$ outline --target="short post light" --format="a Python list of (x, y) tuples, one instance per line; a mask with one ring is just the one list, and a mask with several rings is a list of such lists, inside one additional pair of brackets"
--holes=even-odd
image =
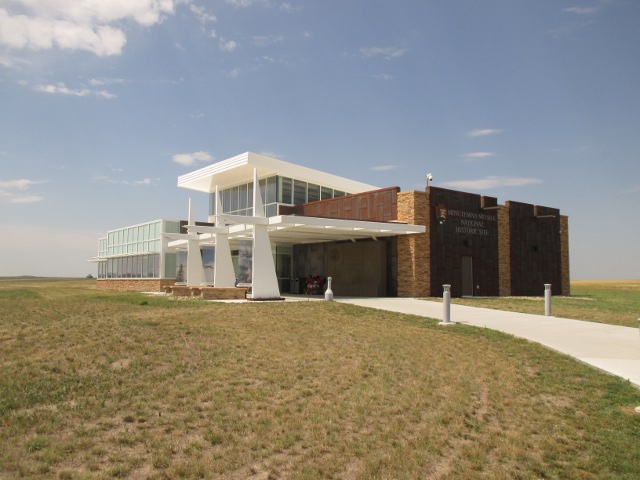
[(328, 284), (327, 289), (325, 292), (325, 301), (333, 301), (333, 292), (331, 287), (332, 283), (332, 277), (328, 277), (327, 280)]
[(450, 314), (451, 300), (451, 295), (450, 291), (451, 285), (445, 284), (443, 287), (443, 320), (439, 325), (452, 325)]
[(545, 302), (545, 316), (551, 316), (552, 312), (551, 291), (551, 284), (544, 284), (545, 290), (544, 296)]

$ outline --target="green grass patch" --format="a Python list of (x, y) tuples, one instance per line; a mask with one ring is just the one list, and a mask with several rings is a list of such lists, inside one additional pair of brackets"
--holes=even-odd
[[(494, 331), (462, 326), (443, 330), (434, 320), (326, 302), (223, 304), (99, 291), (87, 281), (35, 281), (0, 284), (0, 361), (3, 369), (0, 378), (0, 478), (340, 478), (359, 479), (382, 478), (640, 478), (640, 416), (632, 411), (640, 402), (640, 393), (626, 381), (609, 376), (542, 347)], [(26, 289), (39, 295), (14, 294)]]

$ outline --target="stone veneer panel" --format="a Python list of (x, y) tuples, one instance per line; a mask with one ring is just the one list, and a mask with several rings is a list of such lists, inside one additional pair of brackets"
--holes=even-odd
[(511, 251), (510, 232), (509, 213), (508, 208), (501, 205), (497, 212), (498, 216), (498, 243), (499, 295), (502, 296), (511, 296)]
[(569, 230), (568, 217), (563, 215), (560, 216), (561, 240), (561, 261), (562, 295), (569, 296), (570, 294), (570, 279), (569, 256)]
[(426, 226), (427, 232), (420, 234), (401, 235), (397, 237), (397, 274), (398, 282), (397, 291), (398, 297), (427, 297), (431, 291), (430, 272), (430, 259), (429, 204), (429, 198), (426, 192), (410, 191), (397, 193), (397, 221)]
[(400, 191), (399, 187), (390, 187), (382, 189), (313, 202), (295, 206), (292, 213), (306, 216), (381, 222), (392, 221), (397, 218), (397, 195)]
[(136, 279), (132, 278), (128, 278), (124, 279), (96, 279), (96, 285), (98, 288), (121, 291), (160, 292), (165, 291), (165, 288), (175, 284), (175, 279), (144, 279), (140, 278)]

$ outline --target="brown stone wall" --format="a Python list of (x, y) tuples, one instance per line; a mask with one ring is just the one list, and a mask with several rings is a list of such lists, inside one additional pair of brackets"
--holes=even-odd
[[(429, 187), (429, 193), (431, 206), (429, 213), (433, 227), (431, 231), (431, 296), (441, 296), (443, 292), (442, 284), (451, 284), (451, 297), (470, 296), (499, 296), (499, 266), (498, 241), (497, 198), (436, 187)], [(446, 220), (441, 225), (436, 218), (438, 209), (442, 213), (446, 212)], [(467, 270), (470, 262), (472, 271)]]
[(539, 296), (544, 294), (544, 284), (551, 284), (552, 295), (562, 295), (562, 275), (560, 226), (559, 209), (532, 205), (518, 202), (509, 201), (505, 203), (509, 209), (510, 225), (511, 257), (511, 287), (512, 295), (519, 296)]
[[(382, 189), (330, 199), (307, 203), (293, 207), (293, 211), (299, 215), (328, 218), (383, 222), (395, 220), (397, 216), (397, 196), (400, 187), (390, 187)], [(282, 214), (286, 214), (284, 210), (280, 210)]]
[(568, 217), (563, 215), (560, 216), (561, 256), (561, 267), (562, 289), (562, 295), (569, 296), (570, 294), (570, 277), (569, 254), (569, 230)]
[(498, 252), (499, 296), (511, 296), (511, 248), (509, 216), (508, 208), (503, 205), (497, 210), (498, 220)]
[(165, 291), (165, 287), (171, 286), (175, 284), (175, 279), (146, 279), (140, 278), (136, 279), (132, 278), (128, 278), (124, 279), (99, 279), (95, 281), (98, 288), (121, 291), (160, 292)]
[(397, 193), (397, 221), (418, 225), (425, 225), (427, 229), (426, 233), (420, 234), (401, 235), (397, 237), (397, 296), (402, 297), (424, 297), (429, 296), (431, 290), (430, 271), (430, 252), (431, 247), (429, 227), (429, 217), (430, 207), (427, 192), (410, 191)]

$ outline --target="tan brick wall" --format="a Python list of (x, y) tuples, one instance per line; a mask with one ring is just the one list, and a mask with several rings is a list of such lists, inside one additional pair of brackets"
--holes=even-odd
[(98, 288), (121, 291), (126, 291), (157, 292), (164, 291), (166, 286), (167, 287), (175, 284), (175, 279), (128, 279), (99, 279), (95, 281)]
[(561, 269), (562, 295), (570, 296), (570, 277), (569, 254), (569, 230), (568, 217), (563, 215), (560, 216), (561, 238)]
[(397, 240), (398, 290), (398, 297), (422, 297), (429, 296), (431, 290), (430, 279), (430, 235), (428, 223), (430, 208), (427, 192), (409, 191), (407, 192), (399, 192), (397, 196), (398, 221), (419, 225), (427, 226), (427, 233), (421, 234), (400, 235)]
[(510, 233), (509, 210), (507, 206), (501, 206), (498, 210), (498, 253), (499, 287), (499, 296), (511, 296), (511, 248)]

